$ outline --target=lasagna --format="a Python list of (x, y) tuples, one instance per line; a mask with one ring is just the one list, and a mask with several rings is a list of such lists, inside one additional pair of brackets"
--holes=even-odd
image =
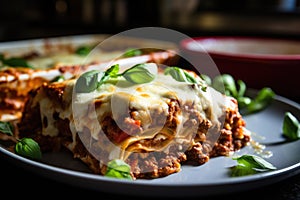
[[(29, 91), (38, 87), (44, 83), (54, 81), (57, 77), (61, 77), (65, 79), (92, 69), (102, 69), (109, 63), (116, 61), (126, 64), (132, 64), (142, 62), (152, 62), (168, 64), (176, 61), (174, 50), (165, 50), (155, 49), (157, 50), (142, 49), (140, 55), (127, 57), (122, 56), (126, 49), (115, 51), (96, 51), (88, 55), (79, 55), (75, 52), (83, 47), (80, 46), (76, 48), (69, 45), (68, 48), (54, 52), (48, 52), (41, 54), (34, 51), (15, 57), (8, 54), (0, 54), (0, 120), (4, 121), (13, 120), (18, 120), (21, 116), (27, 96)], [(5, 65), (8, 60), (7, 64), (12, 64), (15, 66)], [(58, 47), (53, 50), (57, 50)]]
[(181, 166), (185, 164), (200, 165), (208, 162), (210, 158), (221, 156), (227, 156), (247, 145), (251, 138), (249, 132), (245, 127), (245, 122), (239, 112), (236, 99), (223, 95), (209, 86), (194, 72), (185, 70), (179, 72), (184, 72), (190, 78), (197, 81), (192, 82), (180, 80), (171, 74), (166, 73), (166, 69), (155, 63), (145, 63), (146, 68), (155, 76), (152, 81), (138, 83), (132, 83), (122, 76), (112, 79), (103, 79), (97, 88), (86, 92), (78, 91), (78, 87), (80, 76), (76, 76), (62, 82), (44, 83), (39, 87), (29, 92), (29, 97), (18, 125), (19, 137), (31, 137), (39, 143), (43, 152), (56, 151), (65, 148), (72, 152), (74, 159), (79, 159), (89, 167), (93, 173), (102, 175), (106, 173), (108, 162), (115, 159), (121, 159), (130, 166), (130, 174), (133, 179), (150, 179), (163, 177), (180, 172)]

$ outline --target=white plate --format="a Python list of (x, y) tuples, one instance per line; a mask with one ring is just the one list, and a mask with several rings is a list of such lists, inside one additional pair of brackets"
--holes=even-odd
[[(256, 188), (278, 182), (299, 173), (300, 169), (300, 140), (288, 143), (282, 135), (282, 126), (284, 114), (287, 111), (291, 112), (300, 120), (300, 105), (290, 100), (280, 96), (276, 96), (275, 101), (265, 110), (253, 115), (243, 116), (247, 124), (247, 128), (265, 139), (254, 138), (259, 142), (266, 144), (266, 150), (272, 152), (273, 156), (266, 159), (278, 168), (277, 170), (243, 177), (230, 177), (228, 173), (228, 168), (236, 163), (229, 157), (223, 157), (213, 158), (207, 163), (201, 166), (183, 166), (181, 172), (162, 178), (151, 180), (139, 180), (131, 181), (105, 177), (90, 173), (87, 167), (78, 160), (74, 160), (69, 152), (44, 154), (43, 163), (30, 160), (9, 152), (0, 145), (0, 154), (8, 158), (17, 165), (25, 168), (45, 177), (59, 181), (67, 184), (74, 185), (84, 188), (116, 194), (120, 194), (148, 196), (171, 196), (175, 197), (200, 196), (205, 196), (243, 191)], [(241, 150), (238, 154), (249, 153), (254, 153), (254, 149), (250, 146)]]

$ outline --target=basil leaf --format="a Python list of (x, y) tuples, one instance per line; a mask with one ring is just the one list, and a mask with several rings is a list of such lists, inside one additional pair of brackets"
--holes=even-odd
[(237, 98), (238, 103), (238, 107), (241, 109), (245, 108), (246, 107), (252, 102), (251, 98), (243, 96)]
[(152, 74), (147, 68), (148, 66), (151, 67), (151, 65), (146, 64), (142, 63), (144, 64), (138, 64), (126, 70), (122, 73), (123, 77), (128, 81), (132, 83), (137, 84), (147, 83), (153, 81), (155, 77), (155, 74)]
[(40, 159), (42, 158), (42, 154), (39, 146), (37, 142), (30, 138), (21, 138), (16, 144), (15, 148), (15, 152), (20, 155), (26, 157), (28, 157), (34, 159)]
[(214, 88), (218, 91), (222, 93), (227, 95), (228, 96), (232, 96), (236, 98), (238, 95), (237, 89), (236, 87), (234, 78), (231, 75), (227, 74), (223, 74), (218, 76), (217, 76), (213, 79), (212, 86)]
[(283, 135), (288, 138), (292, 140), (296, 140), (300, 138), (300, 124), (296, 117), (291, 113), (290, 112), (286, 112), (284, 116), (283, 125), (282, 127)]
[(142, 54), (142, 51), (138, 49), (134, 49), (130, 48), (128, 49), (127, 49), (125, 53), (124, 52), (123, 57), (130, 57), (137, 56)]
[(238, 163), (242, 165), (250, 167), (255, 169), (268, 170), (274, 170), (277, 168), (273, 166), (273, 165), (262, 158), (258, 156), (254, 155), (246, 154), (241, 156), (233, 158), (233, 160), (237, 160)]
[(256, 174), (258, 172), (252, 168), (247, 166), (241, 165), (237, 164), (239, 165), (234, 166), (230, 168), (230, 175), (233, 177), (238, 177), (243, 176)]
[(212, 80), (211, 79), (208, 75), (202, 74), (200, 74), (200, 78), (201, 78), (205, 81), (207, 85), (211, 85), (212, 84)]
[(0, 121), (0, 132), (4, 133), (11, 136), (13, 135), (13, 129), (14, 131), (12, 124), (10, 122), (6, 122)]
[(107, 75), (111, 77), (115, 77), (118, 76), (119, 68), (119, 64), (116, 64), (110, 67), (110, 68), (105, 71), (105, 75)]
[(245, 94), (246, 90), (246, 86), (245, 82), (241, 80), (237, 80), (237, 84), (239, 89), (238, 92), (237, 96), (239, 97), (243, 97)]
[(63, 82), (65, 79), (65, 77), (61, 75), (57, 76), (50, 81), (51, 82)]
[(246, 154), (241, 156), (232, 158), (233, 160), (237, 160), (238, 164), (235, 166), (230, 168), (231, 170), (231, 176), (240, 176), (253, 174), (278, 169), (269, 162), (258, 156), (249, 154)]
[(186, 74), (183, 69), (182, 69), (178, 67), (168, 67), (164, 70), (164, 74), (167, 75), (171, 75), (176, 81), (183, 82), (189, 82), (189, 81), (186, 76)]
[(82, 46), (78, 47), (75, 51), (75, 54), (82, 56), (86, 56), (92, 51), (92, 47), (88, 46)]
[(131, 169), (130, 165), (129, 165), (122, 160), (118, 159), (115, 159), (108, 162), (107, 166), (107, 170), (105, 174), (105, 176), (117, 178), (129, 179), (132, 180), (132, 178), (130, 174)]
[(246, 106), (246, 110), (244, 114), (249, 114), (253, 113), (258, 112), (266, 108), (271, 102), (274, 98), (275, 94), (271, 88), (269, 88), (265, 87), (258, 92), (257, 96), (253, 99), (252, 100), (250, 104)]
[(195, 77), (194, 77), (190, 74), (184, 70), (182, 71), (184, 71), (184, 75), (185, 75), (187, 80), (189, 81), (187, 82), (193, 83), (197, 83), (198, 82)]
[(77, 79), (75, 86), (76, 92), (81, 93), (88, 93), (93, 91), (97, 89), (98, 85), (99, 78), (101, 80), (103, 76), (103, 73), (101, 73), (97, 70), (92, 70), (84, 73)]
[(13, 58), (10, 58), (2, 60), (2, 63), (5, 65), (12, 67), (19, 67), (34, 68), (30, 65), (29, 65), (25, 59), (15, 57), (11, 57)]

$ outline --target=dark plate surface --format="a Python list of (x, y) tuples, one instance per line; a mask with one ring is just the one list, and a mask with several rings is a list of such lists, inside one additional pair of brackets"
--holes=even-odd
[[(255, 141), (265, 145), (264, 151), (270, 151), (273, 155), (265, 160), (271, 162), (278, 170), (242, 177), (230, 177), (228, 173), (229, 168), (237, 163), (229, 157), (223, 157), (213, 158), (207, 163), (201, 166), (183, 166), (181, 172), (162, 178), (151, 180), (140, 180), (132, 181), (110, 178), (90, 173), (87, 167), (78, 160), (74, 160), (69, 152), (51, 153), (44, 155), (42, 162), (38, 162), (27, 159), (7, 151), (3, 146), (0, 146), (0, 154), (8, 159), (17, 165), (25, 168), (48, 178), (63, 182), (64, 183), (94, 190), (117, 194), (128, 194), (144, 196), (172, 196), (176, 197), (185, 196), (205, 196), (238, 192), (259, 187), (277, 182), (299, 173), (300, 149), (300, 141), (288, 142), (282, 135), (282, 126), (284, 114), (287, 111), (292, 112), (299, 120), (300, 116), (300, 105), (290, 100), (280, 96), (276, 96), (275, 101), (265, 110), (255, 114), (244, 116), (247, 124), (247, 128), (253, 132), (253, 137)], [(255, 153), (254, 149), (251, 145), (236, 153), (238, 154)]]

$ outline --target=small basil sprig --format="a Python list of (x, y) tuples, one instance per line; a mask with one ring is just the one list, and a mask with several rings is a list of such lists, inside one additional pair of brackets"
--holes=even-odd
[(31, 138), (24, 138), (26, 137), (19, 139), (15, 146), (15, 149), (16, 153), (20, 155), (25, 157), (29, 157), (29, 158), (38, 160), (42, 158), (42, 155), (39, 144)]
[(86, 56), (92, 51), (93, 47), (91, 46), (81, 46), (77, 47), (77, 49), (75, 50), (75, 54), (82, 56)]
[[(37, 159), (37, 160), (42, 158), (42, 154), (38, 143), (31, 138), (29, 138), (23, 137), (25, 138), (17, 139), (16, 138), (15, 152), (19, 155), (33, 159)], [(11, 123), (10, 122), (6, 122), (0, 121), (0, 132), (6, 134), (10, 136), (13, 136), (13, 133), (14, 129)]]
[(99, 78), (100, 76), (100, 72), (97, 70), (92, 70), (84, 73), (77, 79), (75, 87), (76, 91), (76, 92), (81, 93), (88, 93), (93, 91), (97, 89), (98, 85)]
[(78, 79), (75, 86), (76, 92), (81, 93), (87, 93), (91, 92), (95, 90), (106, 81), (111, 78), (117, 78), (122, 76), (123, 77), (128, 81), (134, 84), (140, 84), (150, 82), (154, 80), (155, 76), (153, 66), (153, 64), (149, 63), (141, 63), (143, 64), (139, 64), (132, 66), (134, 67), (129, 68), (122, 73), (119, 73), (119, 64), (116, 64), (110, 67), (110, 68), (103, 72), (97, 70), (93, 70), (83, 73)]
[(104, 176), (116, 178), (125, 179), (133, 180), (132, 176), (130, 175), (131, 167), (127, 163), (122, 160), (118, 159), (114, 159), (114, 160), (109, 161), (107, 165), (107, 169), (105, 174), (104, 175)]
[(296, 117), (290, 112), (285, 112), (282, 128), (283, 134), (286, 137), (291, 140), (296, 140), (300, 138), (300, 123)]
[(243, 115), (245, 115), (255, 113), (260, 111), (266, 108), (271, 102), (274, 99), (275, 95), (274, 91), (270, 88), (269, 87), (265, 87), (258, 91), (258, 94), (253, 98), (251, 98), (245, 95), (247, 88), (247, 87), (244, 81), (240, 80), (235, 81), (235, 80), (231, 75), (227, 74), (223, 74), (216, 76), (213, 80), (207, 79), (211, 82), (211, 86), (218, 91), (228, 96), (232, 96), (233, 97), (237, 100), (240, 111)]
[(65, 78), (63, 75), (59, 75), (55, 77), (49, 82), (53, 83), (51, 82), (62, 82), (66, 79)]
[(234, 166), (230, 168), (230, 174), (232, 177), (236, 177), (241, 176), (250, 175), (254, 174), (268, 171), (277, 169), (276, 168), (275, 166), (274, 166), (269, 162), (258, 156), (249, 154), (245, 154), (245, 155), (234, 157), (232, 159), (237, 161), (237, 165)]
[(6, 122), (0, 121), (0, 132), (1, 132), (10, 136), (13, 136), (13, 133), (14, 129), (11, 123), (10, 122)]
[(130, 57), (137, 56), (142, 54), (142, 51), (140, 49), (136, 49), (130, 48), (126, 50), (122, 57)]
[(3, 54), (0, 54), (0, 60), (4, 66), (15, 67), (21, 67), (30, 68), (34, 69), (33, 68), (25, 59), (17, 57), (13, 57), (9, 58), (6, 59)]
[[(134, 84), (141, 84), (150, 82), (154, 80), (155, 76), (155, 75), (151, 69), (151, 66), (152, 68), (153, 64), (148, 64), (142, 63), (144, 64), (138, 64), (126, 70), (122, 73), (117, 76), (122, 76), (128, 81)], [(147, 69), (149, 66), (149, 70)]]
[[(176, 81), (183, 82), (191, 83), (196, 84), (203, 84), (193, 76), (190, 73), (183, 69), (175, 66), (171, 67), (167, 67), (164, 71), (164, 74), (167, 75), (171, 75)], [(206, 91), (207, 87), (206, 85), (202, 85), (201, 89), (204, 91)], [(202, 79), (201, 76), (200, 78)]]
[(258, 112), (264, 109), (269, 105), (270, 105), (273, 100), (275, 95), (274, 91), (271, 88), (265, 87), (260, 90), (259, 91), (255, 98), (251, 99), (251, 101), (247, 104), (246, 105), (241, 107), (241, 109), (245, 108), (242, 110), (241, 111), (242, 114), (249, 114)]

